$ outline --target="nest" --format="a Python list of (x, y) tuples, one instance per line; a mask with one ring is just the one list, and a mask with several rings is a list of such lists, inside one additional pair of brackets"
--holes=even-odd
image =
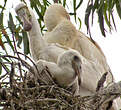
[[(97, 92), (95, 95), (83, 97), (78, 96), (74, 96), (73, 92), (72, 91), (72, 86), (67, 88), (59, 86), (56, 82), (52, 77), (47, 67), (44, 67), (40, 73), (32, 60), (24, 54), (17, 52), (18, 57), (7, 55), (0, 56), (2, 58), (7, 58), (7, 57), (11, 58), (11, 62), (0, 62), (0, 63), (6, 72), (7, 73), (1, 76), (0, 77), (0, 109), (7, 110), (101, 110), (103, 109), (99, 109), (103, 104), (104, 101), (108, 100), (109, 96), (110, 97), (109, 93), (110, 91), (108, 93), (107, 89), (102, 92), (99, 91), (104, 82), (106, 78), (107, 73), (104, 74), (98, 84), (97, 89), (99, 92), (99, 95)], [(26, 58), (27, 60), (28, 59), (32, 62), (35, 67), (38, 74), (34, 73), (33, 67), (28, 64)], [(23, 61), (20, 55), (24, 55), (26, 59)], [(8, 71), (7, 66), (8, 64), (10, 68), (10, 71)], [(27, 74), (26, 69), (31, 73)], [(114, 94), (115, 99), (118, 95), (116, 93), (116, 95)], [(109, 106), (113, 105), (110, 101)], [(106, 95), (106, 91), (108, 95), (107, 97)], [(115, 89), (111, 89), (109, 90), (114, 90)]]
[[(25, 61), (27, 60), (22, 60), (19, 55), (19, 57), (12, 56), (8, 55), (5, 55), (0, 57), (4, 58), (8, 57), (13, 59), (15, 60), (14, 61), (7, 63), (12, 66), (11, 67), (10, 71), (7, 71), (6, 66), (7, 65), (3, 62), (0, 62), (3, 67), (6, 71), (6, 74), (0, 77), (0, 108), (2, 108), (4, 110), (80, 110), (81, 107), (81, 110), (82, 110), (86, 108), (84, 102), (85, 104), (85, 98), (81, 98), (78, 96), (74, 96), (72, 92), (71, 91), (71, 87), (67, 88), (61, 87), (53, 80), (49, 71), (47, 67), (44, 68), (41, 72), (41, 74), (38, 74), (38, 75), (33, 72), (33, 68)], [(32, 73), (28, 75), (27, 76), (27, 72), (25, 72), (25, 68), (26, 68)], [(36, 68), (36, 66), (32, 60), (26, 56), (33, 64)], [(18, 53), (18, 54), (24, 55), (20, 53)], [(17, 61), (15, 61), (16, 58)], [(16, 73), (17, 71), (17, 75)]]

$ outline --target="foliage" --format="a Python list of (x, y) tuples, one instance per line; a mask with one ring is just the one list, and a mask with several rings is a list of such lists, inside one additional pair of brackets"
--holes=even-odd
[[(92, 14), (92, 25), (93, 23), (93, 17), (95, 12), (95, 10), (98, 16), (98, 20), (100, 28), (101, 31), (103, 36), (107, 36), (105, 34), (106, 29), (105, 31), (105, 25), (104, 27), (105, 23), (106, 23), (110, 30), (110, 32), (113, 26), (111, 25), (113, 24), (116, 30), (116, 27), (113, 14), (114, 10), (114, 6), (116, 5), (116, 9), (118, 13), (120, 18), (121, 18), (121, 13), (120, 11), (121, 7), (119, 2), (121, 1), (115, 0), (94, 0), (96, 1), (90, 0), (88, 3), (87, 9), (86, 10), (85, 19), (85, 23), (87, 27), (87, 31), (91, 32), (90, 31), (90, 29), (89, 25), (90, 21), (89, 20), (90, 14)], [(110, 23), (113, 22), (112, 24)]]

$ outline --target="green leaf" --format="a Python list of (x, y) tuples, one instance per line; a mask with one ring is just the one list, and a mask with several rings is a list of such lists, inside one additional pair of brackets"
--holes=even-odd
[(89, 31), (89, 18), (93, 5), (91, 3), (89, 6), (88, 4), (85, 14), (85, 24), (87, 28), (87, 31)]
[(4, 0), (5, 5), (7, 2), (7, 0)]
[(17, 47), (21, 48), (20, 47), (21, 42), (22, 44), (22, 38), (19, 34), (20, 30), (22, 29), (20, 28), (22, 27), (18, 26), (15, 31), (15, 36), (17, 43)]
[[(0, 76), (2, 73), (2, 65), (0, 63)], [(0, 62), (2, 62), (2, 59), (0, 59)]]
[(76, 15), (76, 13), (69, 13), (69, 15)]
[(62, 4), (61, 0), (58, 0), (60, 4)]
[(43, 5), (41, 5), (41, 15), (44, 16), (46, 9), (47, 8)]
[(97, 10), (98, 11), (101, 9), (104, 4), (104, 1), (106, 0), (101, 0), (101, 1)]
[(50, 1), (49, 3), (48, 0), (43, 0), (44, 6), (45, 8), (50, 5)]
[(79, 4), (77, 5), (76, 10), (80, 7), (83, 1), (84, 0), (80, 0)]
[(18, 36), (17, 48), (18, 46), (20, 49), (20, 46), (22, 42), (22, 36)]
[(92, 12), (94, 13), (97, 8), (98, 10), (99, 4), (99, 0), (95, 0), (95, 2), (93, 6)]
[(23, 23), (17, 15), (16, 18), (19, 22), (20, 23), (19, 26), (22, 25), (23, 25)]
[(75, 15), (74, 14), (75, 23), (76, 21), (76, 0), (73, 0), (73, 7)]
[(29, 48), (29, 43), (28, 39), (27, 34), (26, 32), (22, 30), (23, 39), (24, 49), (24, 54), (29, 54), (30, 53)]
[(63, 6), (64, 8), (66, 4), (66, 0), (63, 0)]
[(1, 10), (2, 14), (5, 9), (5, 5), (6, 7), (7, 0), (4, 0), (4, 4), (2, 8), (2, 12)]
[(114, 0), (107, 0), (107, 2), (108, 10), (111, 11), (114, 6)]
[(19, 25), (15, 30), (15, 35), (16, 41), (18, 41), (19, 33), (21, 29), (21, 27)]
[(3, 8), (2, 4), (1, 6), (0, 4), (0, 8)]
[(78, 20), (80, 24), (79, 25), (79, 31), (81, 29), (81, 25), (82, 23), (80, 18), (78, 16)]
[(38, 22), (40, 26), (41, 31), (42, 33), (42, 22), (40, 18), (39, 17)]
[(45, 0), (43, 0), (44, 6), (48, 5), (47, 4), (47, 1)]
[(31, 7), (34, 8), (36, 6), (40, 6), (41, 4), (39, 0), (31, 0), (31, 3), (30, 1), (31, 5), (30, 3)]
[(46, 0), (47, 2), (47, 6), (51, 5), (51, 3), (47, 0)]
[(33, 0), (37, 3), (35, 4), (38, 5), (38, 6), (42, 4), (41, 3), (39, 0)]
[(112, 5), (112, 0), (108, 0), (109, 2), (109, 11), (111, 9)]
[(1, 46), (4, 51), (5, 49), (4, 44), (2, 40), (2, 36), (0, 32), (0, 46)]
[(111, 15), (113, 23), (115, 30), (117, 30), (116, 27), (115, 21), (112, 13), (111, 14)]
[(98, 4), (99, 0), (95, 0), (94, 5), (92, 7), (92, 25), (93, 23), (94, 13), (97, 8), (98, 10), (99, 2)]
[(104, 14), (103, 12), (106, 23), (111, 30), (111, 25), (109, 20), (108, 19), (106, 11), (107, 11), (107, 3), (105, 3), (104, 6)]
[(3, 27), (3, 13), (0, 13), (0, 27)]
[(6, 34), (4, 35), (7, 41), (7, 42), (13, 51), (14, 51), (14, 48), (12, 43), (8, 35)]
[(117, 0), (116, 5), (117, 12), (121, 20), (121, 8), (118, 0)]
[(11, 13), (9, 13), (9, 17), (8, 26), (11, 32), (14, 33), (15, 31), (15, 25), (13, 21), (13, 17), (12, 17)]
[(101, 7), (98, 11), (98, 15), (99, 25), (103, 36), (105, 37), (107, 35), (105, 35), (104, 22), (103, 13), (101, 12), (103, 12)]
[(2, 33), (5, 38), (6, 38), (7, 42), (13, 51), (14, 51), (14, 48), (10, 39), (5, 29), (2, 29)]
[(10, 62), (9, 58), (5, 57), (3, 57), (4, 60), (8, 62)]
[(43, 21), (43, 16), (36, 5), (35, 4), (34, 8), (38, 15), (41, 20)]

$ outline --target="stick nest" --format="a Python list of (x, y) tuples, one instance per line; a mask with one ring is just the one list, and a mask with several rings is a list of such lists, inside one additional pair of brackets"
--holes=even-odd
[[(0, 62), (0, 63), (6, 72), (6, 74), (0, 76), (0, 109), (5, 110), (103, 110), (101, 109), (100, 109), (104, 102), (108, 102), (119, 96), (121, 94), (116, 94), (112, 95), (112, 99), (110, 94), (109, 96), (110, 91), (114, 90), (115, 86), (115, 85), (109, 88), (109, 90), (105, 89), (103, 91), (99, 91), (103, 84), (105, 80), (106, 76), (107, 73), (104, 74), (99, 82), (97, 86), (97, 91), (94, 95), (83, 97), (78, 96), (74, 96), (72, 91), (72, 87), (64, 88), (66, 87), (60, 87), (54, 80), (51, 76), (51, 74), (48, 69), (47, 67), (44, 67), (40, 73), (32, 60), (28, 57), (21, 53), (17, 53), (18, 57), (7, 55), (0, 56), (2, 58), (9, 58), (12, 60), (9, 62)], [(36, 70), (39, 74), (34, 73), (33, 67), (29, 65), (31, 63), (27, 63), (27, 60), (21, 60), (23, 59), (19, 56), (21, 55), (25, 56), (25, 58), (30, 60), (33, 65), (35, 66)], [(25, 71), (29, 71), (29, 74)], [(120, 85), (119, 83), (117, 87)], [(117, 90), (119, 89), (120, 91), (119, 87)], [(111, 99), (109, 100), (110, 97)]]
[[(6, 74), (0, 76), (0, 108), (2, 108), (4, 110), (80, 110), (81, 107), (81, 110), (82, 110), (86, 108), (85, 103), (85, 98), (81, 98), (78, 96), (74, 96), (72, 92), (71, 91), (71, 87), (67, 89), (68, 88), (61, 87), (55, 83), (51, 76), (49, 71), (47, 67), (46, 67), (42, 70), (41, 74), (37, 75), (33, 73), (32, 67), (25, 61), (27, 60), (23, 60), (19, 57), (4, 55), (5, 56), (0, 56), (4, 58), (8, 57), (14, 59), (14, 62), (7, 62), (10, 68), (10, 70), (9, 72), (6, 68), (6, 63), (2, 62), (0, 62), (2, 66), (6, 71)], [(32, 72), (31, 73), (28, 77), (27, 72), (25, 72), (25, 68)], [(32, 60), (31, 61), (35, 67), (36, 66)], [(90, 107), (90, 105), (87, 106)]]

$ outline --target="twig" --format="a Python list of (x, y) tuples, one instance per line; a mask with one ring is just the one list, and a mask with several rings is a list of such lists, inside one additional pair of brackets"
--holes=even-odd
[(5, 65), (1, 62), (0, 63), (7, 73), (8, 75), (9, 73), (9, 72)]
[(18, 66), (20, 74), (20, 79), (21, 77), (23, 82), (24, 80), (22, 73), (21, 66), (19, 62), (18, 65)]
[(29, 70), (31, 70), (34, 74), (34, 71), (30, 65), (25, 61), (21, 59), (18, 59), (17, 57), (9, 55), (0, 55), (0, 57), (4, 57), (2, 58), (7, 57), (9, 57), (15, 59), (19, 61), (22, 60), (23, 64), (23, 66), (24, 66)]
[(5, 74), (1, 76), (0, 75), (0, 80), (4, 78), (4, 77), (8, 75), (8, 73)]
[(99, 104), (101, 108), (101, 104), (102, 105), (115, 99), (120, 96), (121, 96), (121, 81), (117, 83), (114, 83), (110, 86), (106, 88), (102, 89), (95, 94), (94, 97), (97, 98), (95, 97), (100, 97), (100, 101), (98, 102), (98, 106)]
[(9, 79), (10, 85), (10, 87), (13, 88), (13, 83), (15, 71), (15, 66), (13, 62), (12, 61), (11, 67), (10, 78), (9, 77), (10, 81)]
[(24, 56), (30, 60), (32, 62), (36, 69), (39, 74), (39, 71), (36, 65), (33, 60), (26, 55), (22, 53), (18, 52), (17, 53)]
[(16, 53), (21, 62), (21, 59), (17, 51), (15, 40), (14, 36), (15, 38), (14, 32), (12, 32), (12, 36), (14, 45), (14, 53)]

